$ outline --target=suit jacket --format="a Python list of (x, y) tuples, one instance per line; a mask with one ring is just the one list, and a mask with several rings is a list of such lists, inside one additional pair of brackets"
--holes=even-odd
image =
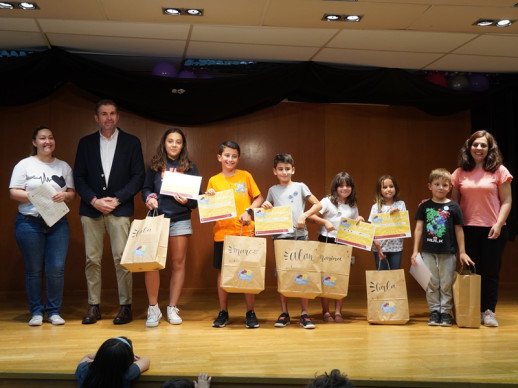
[(123, 132), (120, 127), (112, 167), (107, 186), (101, 161), (100, 150), (100, 135), (99, 131), (81, 138), (78, 145), (74, 167), (74, 179), (77, 193), (81, 196), (80, 215), (98, 218), (102, 213), (89, 204), (93, 198), (117, 197), (121, 204), (112, 212), (113, 215), (131, 217), (134, 213), (134, 197), (142, 188), (145, 175), (145, 168), (140, 140), (136, 136)]

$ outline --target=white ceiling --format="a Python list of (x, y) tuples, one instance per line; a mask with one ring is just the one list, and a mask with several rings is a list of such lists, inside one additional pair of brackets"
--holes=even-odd
[[(58, 46), (72, 52), (106, 54), (102, 58), (110, 64), (134, 71), (148, 71), (153, 64), (163, 60), (168, 60), (179, 66), (186, 58), (261, 61), (266, 62), (309, 61), (350, 66), (385, 67), (406, 69), (481, 72), (514, 72), (518, 71), (518, 0), (360, 0), (356, 2), (340, 0), (74, 0), (35, 0), (40, 9), (33, 11), (0, 9), (0, 49), (31, 49)], [(167, 16), (162, 13), (162, 7), (203, 8), (204, 16)], [(321, 21), (324, 13), (353, 14), (364, 15), (360, 23)], [(506, 28), (473, 26), (474, 22), (480, 18), (517, 20), (515, 24)]]

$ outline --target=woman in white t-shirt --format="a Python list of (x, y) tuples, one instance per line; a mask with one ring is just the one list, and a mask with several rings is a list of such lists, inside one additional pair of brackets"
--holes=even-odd
[(485, 326), (497, 327), (498, 323), (494, 316), (498, 297), (499, 277), (502, 256), (508, 237), (508, 231), (506, 225), (506, 221), (511, 209), (512, 197), (511, 186), (512, 176), (503, 164), (502, 157), (496, 141), (490, 133), (484, 130), (479, 130), (471, 135), (460, 150), (459, 159), (459, 166), (452, 175), (452, 199), (460, 204), (463, 213), (466, 253), (476, 264), (476, 272), (481, 275), (481, 321)]
[[(25, 262), (25, 271), (26, 289), (31, 317), (29, 326), (38, 326), (42, 325), (44, 313), (48, 315), (48, 321), (54, 325), (62, 325), (66, 323), (60, 315), (62, 301), (64, 280), (64, 268), (69, 242), (69, 226), (65, 215), (50, 227), (46, 224), (37, 208), (32, 204), (28, 196), (29, 192), (44, 184), (49, 185), (55, 192), (50, 199), (54, 202), (69, 202), (76, 198), (71, 167), (65, 162), (54, 157), (55, 141), (52, 131), (46, 127), (38, 127), (33, 134), (31, 155), (17, 163), (13, 170), (10, 183), (10, 197), (19, 202), (15, 226), (15, 237)], [(43, 291), (45, 287), (47, 292), (46, 302), (43, 298)]]

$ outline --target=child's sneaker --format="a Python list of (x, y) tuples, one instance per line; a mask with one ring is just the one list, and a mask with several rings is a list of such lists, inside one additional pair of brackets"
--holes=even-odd
[(290, 324), (290, 317), (288, 313), (284, 312), (282, 313), (281, 313), (277, 320), (274, 324), (275, 327), (285, 327)]
[(43, 322), (43, 316), (41, 315), (36, 315), (32, 316), (28, 324), (30, 326), (41, 326)]
[(253, 310), (249, 310), (251, 311), (246, 312), (246, 328), (257, 328), (259, 327), (259, 323), (256, 316), (255, 312)]
[(482, 324), (487, 327), (497, 327), (499, 326), (498, 322), (495, 317), (495, 313), (492, 311), (488, 309), (483, 314), (482, 320)]
[(429, 326), (439, 326), (441, 323), (441, 316), (439, 312), (437, 311), (432, 311), (428, 323)]
[(448, 313), (442, 313), (441, 316), (441, 321), (440, 326), (447, 327), (448, 327), (452, 326), (452, 322), (451, 315)]
[(182, 319), (179, 315), (179, 309), (175, 306), (167, 306), (167, 321), (171, 324), (177, 325), (182, 323)]
[(304, 328), (305, 329), (313, 329), (315, 328), (315, 324), (312, 321), (308, 314), (302, 314), (300, 317), (300, 326)]
[(162, 314), (158, 305), (159, 304), (154, 304), (156, 305), (149, 305), (146, 323), (145, 322), (146, 327), (155, 327), (159, 325), (159, 322), (162, 316)]
[(221, 310), (218, 315), (218, 316), (214, 321), (212, 325), (212, 327), (221, 328), (226, 326), (229, 322), (229, 315), (227, 311), (223, 310)]

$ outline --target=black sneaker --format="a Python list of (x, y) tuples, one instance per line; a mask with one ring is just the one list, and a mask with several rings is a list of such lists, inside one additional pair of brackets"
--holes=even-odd
[(253, 310), (249, 310), (251, 311), (246, 312), (246, 328), (258, 328), (259, 326), (259, 324), (255, 313)]
[(274, 324), (275, 327), (285, 327), (290, 324), (290, 317), (288, 313), (284, 312), (282, 313), (281, 313), (277, 320)]
[(300, 326), (304, 328), (305, 329), (313, 329), (315, 328), (315, 324), (312, 321), (308, 314), (304, 314), (300, 316)]
[(450, 314), (448, 313), (442, 313), (441, 316), (441, 321), (440, 325), (444, 327), (448, 327), (452, 326), (452, 319)]
[(229, 322), (229, 315), (227, 311), (223, 310), (221, 310), (218, 315), (218, 316), (215, 320), (212, 325), (212, 327), (221, 328), (226, 326)]
[(441, 325), (441, 316), (439, 312), (437, 311), (432, 311), (428, 323), (429, 326), (437, 326)]

